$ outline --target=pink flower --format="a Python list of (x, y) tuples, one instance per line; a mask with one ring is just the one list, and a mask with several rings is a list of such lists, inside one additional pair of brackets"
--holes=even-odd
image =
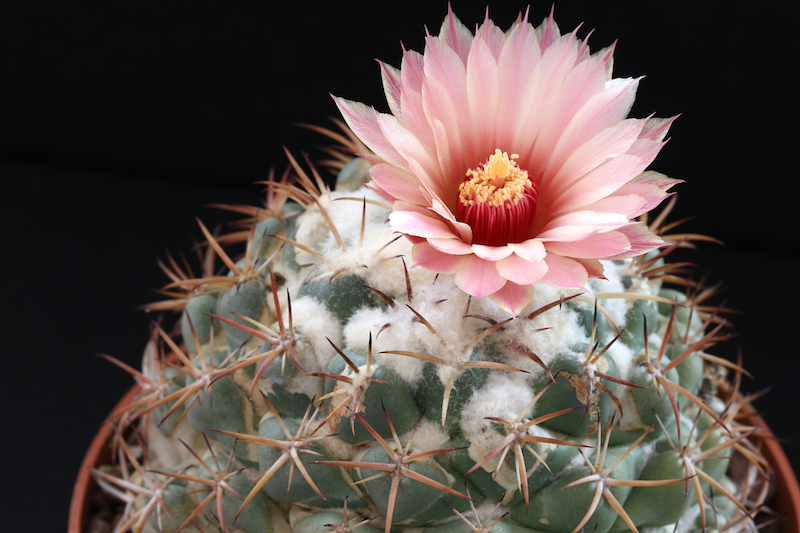
[(383, 82), (391, 114), (384, 114), (360, 103), (335, 99), (347, 123), (376, 156), (371, 159), (372, 188), (391, 205), (390, 226), (412, 240), (414, 265), (453, 275), (459, 288), (476, 297), (487, 296), (514, 315), (532, 300), (534, 283), (581, 289), (590, 277), (604, 277), (600, 259), (632, 258), (664, 243), (644, 225), (631, 220), (658, 205), (677, 181), (653, 172), (643, 172), (660, 150), (672, 119), (627, 119), (639, 80), (611, 78), (612, 47), (591, 55), (586, 42), (574, 34), (561, 35), (551, 16), (535, 29), (522, 16), (504, 33), (487, 18), (474, 35), (450, 12), (437, 37), (428, 35), (424, 54), (405, 50), (400, 70), (381, 63)]

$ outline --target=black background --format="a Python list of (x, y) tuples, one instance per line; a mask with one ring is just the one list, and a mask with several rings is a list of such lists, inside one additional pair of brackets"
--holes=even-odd
[[(319, 158), (322, 138), (293, 125), (300, 122), (328, 125), (327, 118), (336, 114), (329, 92), (387, 110), (374, 57), (399, 66), (401, 46), (422, 51), (425, 25), (435, 35), (447, 10), (446, 2), (382, 4), (362, 2), (165, 2), (5, 2), (0, 10), (0, 175), (2, 182), (2, 344), (3, 480), (17, 495), (2, 498), (4, 528), (64, 531), (72, 486), (83, 454), (106, 414), (132, 381), (125, 373), (93, 354), (103, 351), (136, 366), (148, 335), (148, 317), (136, 307), (158, 298), (149, 291), (166, 283), (154, 260), (169, 251), (188, 251), (200, 234), (194, 218), (198, 214), (210, 226), (233, 218), (203, 206), (211, 202), (258, 203), (262, 194), (249, 183), (266, 177), (271, 165), (282, 170), (286, 163), (281, 146)], [(744, 385), (752, 392), (773, 384), (774, 389), (756, 404), (785, 445), (795, 468), (800, 466), (797, 420), (798, 340), (797, 282), (800, 241), (797, 231), (798, 76), (797, 5), (774, 1), (746, 4), (719, 2), (559, 2), (554, 15), (562, 30), (570, 31), (582, 22), (580, 37), (595, 29), (589, 42), (594, 51), (617, 40), (615, 76), (646, 76), (641, 82), (633, 116), (681, 114), (653, 168), (681, 180), (676, 218), (693, 217), (683, 229), (718, 237), (726, 246), (706, 245), (690, 257), (712, 281), (725, 280), (728, 305), (745, 313), (734, 317), (740, 337), (713, 352), (733, 357), (739, 345), (755, 380)], [(453, 9), (470, 28), (483, 19), (485, 4), (453, 0)], [(504, 29), (527, 4), (507, 2), (490, 6), (493, 19)], [(549, 2), (530, 5), (531, 19), (536, 25), (550, 12)]]

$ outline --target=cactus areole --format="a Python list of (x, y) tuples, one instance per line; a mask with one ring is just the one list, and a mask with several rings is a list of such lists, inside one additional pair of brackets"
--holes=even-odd
[[(311, 165), (301, 165), (289, 154), (289, 171), (270, 181), (264, 206), (221, 206), (246, 215), (238, 231), (218, 237), (199, 224), (207, 243), (199, 271), (171, 259), (162, 266), (172, 281), (161, 291), (170, 299), (145, 306), (149, 311), (180, 310), (180, 338), (155, 325), (140, 371), (130, 368), (143, 390), (114, 415), (114, 464), (92, 471), (100, 486), (122, 501), (116, 531), (291, 533), (316, 532), (497, 533), (754, 530), (756, 516), (766, 501), (768, 467), (750, 439), (757, 431), (736, 418), (747, 401), (733, 389), (726, 404), (715, 396), (727, 373), (738, 384), (743, 369), (707, 353), (712, 346), (730, 335), (721, 309), (708, 304), (715, 290), (683, 276), (685, 265), (669, 263), (669, 253), (688, 238), (663, 232), (668, 203), (658, 217), (647, 217), (678, 181), (646, 169), (660, 149), (672, 119), (628, 119), (638, 80), (611, 77), (611, 48), (593, 52), (575, 33), (561, 34), (551, 16), (535, 28), (523, 16), (503, 33), (487, 18), (474, 35), (450, 12), (437, 36), (428, 36), (424, 53), (405, 52), (401, 68), (381, 65), (391, 115), (336, 97), (346, 123), (343, 135), (317, 128), (343, 144), (335, 150), (337, 182), (330, 188)], [(731, 480), (727, 465), (738, 459), (747, 474)]]

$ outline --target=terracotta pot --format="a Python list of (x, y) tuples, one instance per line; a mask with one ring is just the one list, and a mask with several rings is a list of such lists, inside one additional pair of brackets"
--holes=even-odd
[[(68, 527), (68, 533), (84, 533), (90, 517), (90, 497), (98, 488), (88, 468), (111, 463), (111, 455), (107, 444), (111, 431), (111, 425), (106, 421), (93, 440), (84, 459), (75, 484), (71, 503)], [(780, 527), (781, 533), (800, 533), (800, 486), (789, 461), (777, 440), (764, 440), (763, 454), (774, 469), (777, 491), (772, 506), (783, 518)], [(140, 390), (138, 385), (131, 388), (114, 408), (115, 410), (130, 402)], [(757, 422), (753, 425), (758, 425), (768, 431), (768, 427), (760, 416), (756, 416)]]
[[(89, 468), (111, 463), (111, 453), (108, 444), (112, 429), (110, 423), (106, 420), (93, 440), (82, 463), (74, 486), (70, 508), (68, 527), (68, 533), (84, 533), (89, 522), (91, 509), (91, 496), (99, 487), (90, 472)], [(114, 408), (112, 412), (130, 403), (140, 390), (139, 386), (135, 385), (125, 394)]]

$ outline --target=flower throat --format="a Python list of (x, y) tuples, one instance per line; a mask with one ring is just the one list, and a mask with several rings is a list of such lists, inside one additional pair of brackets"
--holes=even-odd
[(516, 162), (517, 154), (510, 155), (497, 149), (484, 165), (467, 170), (464, 180), (459, 187), (459, 198), (456, 215), (458, 220), (469, 225), (473, 232), (473, 244), (499, 246), (526, 240), (536, 211), (537, 199), (537, 189), (528, 177), (527, 171), (519, 168)]

